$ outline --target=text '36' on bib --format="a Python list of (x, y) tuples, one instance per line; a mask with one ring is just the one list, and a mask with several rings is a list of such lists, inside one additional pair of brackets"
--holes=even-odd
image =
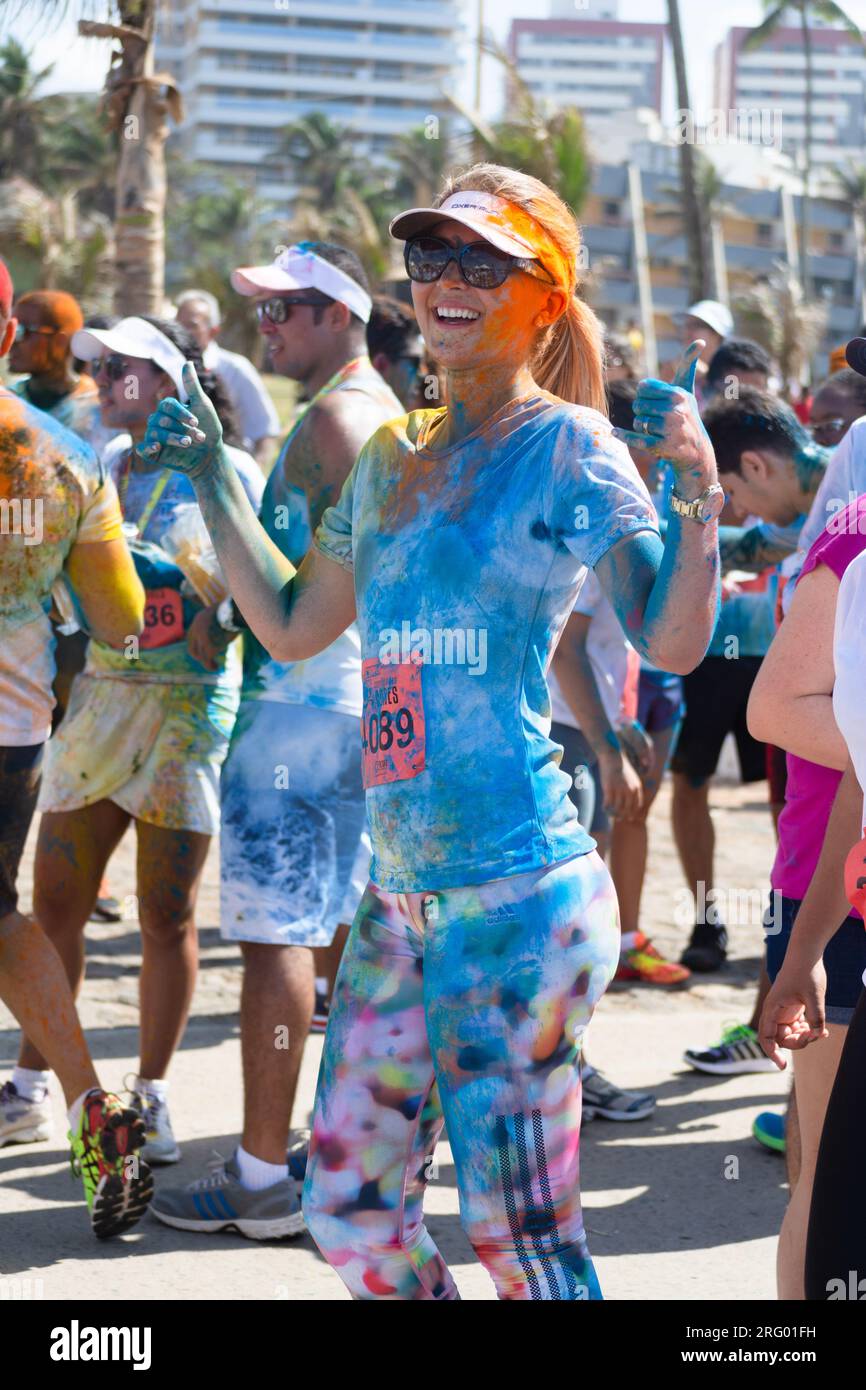
[(178, 589), (166, 588), (147, 589), (145, 595), (144, 628), (139, 639), (139, 644), (142, 649), (148, 650), (161, 647), (183, 640), (184, 633), (182, 597)]
[(364, 788), (415, 777), (425, 769), (425, 725), (421, 683), (421, 664), (414, 661), (398, 664), (384, 663), (374, 658), (362, 661), (363, 703), (362, 730), (362, 775)]

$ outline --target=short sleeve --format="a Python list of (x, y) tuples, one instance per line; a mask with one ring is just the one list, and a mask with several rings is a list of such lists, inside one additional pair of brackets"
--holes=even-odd
[(554, 535), (581, 562), (592, 569), (612, 545), (627, 535), (641, 531), (659, 534), (657, 516), (649, 494), (625, 445), (614, 437), (609, 421), (596, 411), (570, 406), (563, 422), (557, 426), (551, 450), (551, 465), (548, 471), (545, 501), (545, 520)]
[(800, 550), (808, 551), (836, 512), (848, 505), (855, 497), (866, 490), (866, 420), (859, 420), (853, 424), (831, 455), (824, 477), (818, 489), (800, 536)]
[(119, 539), (122, 535), (122, 518), (118, 496), (114, 482), (110, 477), (106, 477), (99, 487), (90, 495), (83, 509), (76, 538), (77, 543), (86, 543), (102, 542)]
[(809, 548), (798, 577), (800, 579), (821, 565), (828, 567), (840, 580), (854, 558), (863, 550), (866, 533), (866, 498), (859, 497), (848, 506), (834, 512), (825, 528)]
[(352, 534), (352, 520), (356, 475), (364, 452), (363, 449), (344, 484), (338, 501), (325, 510), (314, 537), (314, 545), (325, 556), (350, 572), (354, 569)]
[(599, 603), (604, 594), (599, 581), (593, 571), (589, 570), (586, 574), (572, 611), (578, 614), (591, 617), (595, 615)]

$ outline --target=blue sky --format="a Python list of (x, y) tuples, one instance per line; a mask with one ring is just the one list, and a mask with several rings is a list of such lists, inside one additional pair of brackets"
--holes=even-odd
[[(30, 0), (29, 11), (9, 27), (15, 36), (35, 49), (35, 62), (42, 67), (54, 62), (55, 69), (45, 90), (99, 90), (108, 60), (109, 43), (78, 38), (73, 17), (48, 26), (38, 21), (42, 7), (39, 0)], [(705, 0), (679, 0), (687, 47), (692, 103), (700, 120), (712, 102), (712, 58), (714, 47), (730, 26), (758, 23), (763, 11), (761, 0), (727, 0), (715, 5)], [(547, 13), (546, 0), (485, 0), (486, 22), (499, 41), (504, 43), (513, 17), (541, 17)], [(667, 13), (666, 0), (620, 0), (620, 17), (627, 20), (664, 21)], [(497, 115), (501, 89), (501, 68), (492, 60), (486, 61), (483, 73), (483, 107), (487, 115)], [(467, 33), (475, 32), (477, 0), (462, 0)], [(847, 0), (849, 13), (866, 21), (866, 0)], [(471, 97), (471, 51), (467, 44), (464, 55), (467, 61), (463, 95)], [(665, 102), (669, 112), (674, 108), (670, 91)], [(76, 13), (72, 2), (69, 14)]]

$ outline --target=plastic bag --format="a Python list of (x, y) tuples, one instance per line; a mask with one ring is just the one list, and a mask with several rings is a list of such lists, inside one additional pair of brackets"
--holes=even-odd
[(179, 507), (171, 524), (160, 538), (160, 546), (183, 573), (202, 602), (208, 605), (218, 604), (229, 595), (229, 590), (198, 506), (191, 503)]

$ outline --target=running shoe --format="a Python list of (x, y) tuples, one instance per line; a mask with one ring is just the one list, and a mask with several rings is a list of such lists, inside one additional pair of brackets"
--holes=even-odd
[(639, 980), (645, 983), (668, 986), (682, 983), (690, 977), (690, 971), (681, 965), (665, 960), (655, 946), (642, 932), (638, 932), (634, 945), (622, 951), (618, 968), (615, 976), (615, 980)]
[(581, 1075), (582, 1097), (582, 1120), (588, 1121), (600, 1116), (606, 1119), (617, 1121), (635, 1121), (648, 1118), (656, 1108), (657, 1100), (652, 1094), (632, 1092), (618, 1088), (597, 1070), (582, 1069)]
[(760, 1045), (757, 1032), (747, 1025), (727, 1024), (724, 1030), (720, 1042), (704, 1051), (689, 1049), (684, 1052), (683, 1058), (690, 1066), (704, 1073), (726, 1075), (776, 1071), (775, 1065), (765, 1054)]
[(305, 1179), (310, 1143), (310, 1131), (290, 1131), (287, 1155), (287, 1164), (290, 1175), (301, 1187)]
[(310, 1027), (310, 1034), (324, 1033), (327, 1028), (329, 1013), (329, 1002), (325, 995), (317, 991), (316, 993), (314, 1011)]
[(701, 973), (709, 973), (722, 969), (726, 963), (728, 940), (726, 929), (722, 926), (718, 926), (707, 923), (697, 923), (693, 929), (689, 944), (681, 956), (681, 963), (693, 971)]
[(183, 1188), (173, 1189), (161, 1187), (152, 1204), (153, 1214), (164, 1224), (183, 1230), (210, 1233), (233, 1231), (252, 1239), (263, 1240), (300, 1235), (305, 1228), (296, 1181), (290, 1176), (262, 1190), (249, 1190), (241, 1185), (236, 1157), (226, 1160), (217, 1154), (205, 1175)]
[(114, 896), (98, 896), (90, 915), (90, 921), (109, 923), (116, 923), (122, 921), (122, 905)]
[(786, 1150), (785, 1124), (785, 1115), (774, 1112), (761, 1112), (756, 1118), (752, 1127), (752, 1134), (763, 1146), (776, 1152), (784, 1154)]
[(7, 1144), (40, 1142), (51, 1138), (53, 1127), (51, 1105), (47, 1094), (43, 1101), (37, 1102), (21, 1097), (12, 1081), (7, 1081), (0, 1089), (0, 1148)]
[(85, 1096), (77, 1133), (69, 1132), (72, 1171), (82, 1179), (93, 1231), (100, 1240), (118, 1234), (132, 1227), (143, 1215), (153, 1194), (152, 1174), (140, 1154), (144, 1138), (144, 1128), (141, 1116), (130, 1107), (125, 1107), (117, 1095), (93, 1089)]
[(145, 1125), (146, 1141), (141, 1155), (149, 1164), (163, 1165), (178, 1162), (181, 1157), (181, 1151), (174, 1136), (166, 1102), (148, 1093), (141, 1093), (133, 1089), (130, 1093), (130, 1106), (142, 1116)]

